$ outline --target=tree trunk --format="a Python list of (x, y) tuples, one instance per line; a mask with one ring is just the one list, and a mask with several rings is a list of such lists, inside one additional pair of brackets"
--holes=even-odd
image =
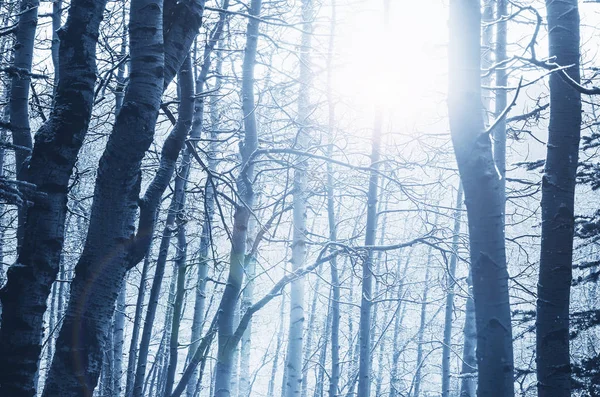
[(113, 356), (114, 361), (113, 370), (113, 384), (112, 389), (115, 396), (121, 396), (122, 391), (121, 387), (123, 371), (123, 355), (124, 335), (125, 317), (126, 295), (125, 283), (119, 294), (113, 322), (113, 347), (114, 351)]
[[(423, 349), (425, 329), (427, 321), (427, 310), (428, 302), (427, 302), (429, 290), (431, 267), (431, 263), (433, 258), (431, 245), (428, 249), (427, 261), (425, 271), (425, 277), (422, 300), (421, 304), (420, 323), (417, 335), (417, 355), (416, 368), (414, 378), (414, 390), (410, 397), (419, 397), (421, 388), (422, 377), (421, 375), (424, 364), (424, 358), (423, 360), (424, 351)], [(435, 220), (433, 225), (437, 224), (437, 215)]]
[(466, 304), (464, 330), (463, 328), (464, 339), (462, 363), (461, 376), (461, 384), (460, 397), (475, 397), (477, 386), (477, 361), (476, 354), (477, 336), (475, 312), (475, 304), (473, 298), (473, 291), (471, 277), (470, 273), (467, 280), (468, 286), (468, 294)]
[[(253, 305), (254, 287), (254, 279), (256, 275), (256, 256), (251, 252), (253, 247), (257, 229), (257, 223), (255, 218), (251, 218), (249, 221), (247, 243), (247, 251), (251, 253), (246, 255), (244, 264), (246, 280), (246, 284), (242, 293), (242, 298), (240, 312), (244, 313)], [(239, 397), (250, 397), (250, 390), (251, 386), (250, 373), (251, 340), (252, 332), (252, 323), (251, 319), (241, 339), (240, 356), (240, 368)]]
[[(304, 322), (304, 278), (299, 278), (292, 282), (290, 292), (290, 317), (288, 339), (288, 352), (286, 362), (287, 376), (285, 386), (285, 397), (299, 397), (301, 393), (303, 379), (302, 362)], [(301, 151), (307, 149), (311, 140), (309, 132), (310, 100), (309, 94), (311, 81), (310, 53), (311, 49), (313, 8), (312, 0), (302, 0), (302, 30), (299, 59), (300, 67), (297, 122), (299, 127), (295, 142), (295, 148)], [(292, 255), (291, 259), (292, 271), (296, 271), (304, 266), (307, 251), (306, 247), (307, 219), (307, 181), (308, 159), (304, 157), (298, 157), (294, 168), (293, 185), (293, 216)]]
[(442, 397), (450, 397), (451, 377), (451, 368), (450, 364), (451, 360), (452, 328), (452, 320), (454, 308), (454, 301), (455, 275), (458, 258), (459, 238), (461, 225), (462, 193), (462, 185), (459, 184), (456, 199), (454, 214), (454, 223), (452, 245), (452, 253), (448, 270), (446, 286), (446, 299), (443, 340), (442, 363)]
[[(212, 236), (212, 225), (215, 209), (215, 197), (214, 182), (209, 176), (205, 185), (204, 206), (204, 216), (199, 246), (198, 275), (195, 293), (195, 301), (191, 335), (191, 344), (188, 353), (188, 363), (199, 348), (203, 325), (205, 321), (206, 283), (211, 255), (209, 253)], [(220, 18), (204, 50), (202, 67), (196, 82), (196, 91), (197, 95), (201, 94), (205, 87), (211, 63), (210, 57), (216, 45), (221, 40), (226, 13), (221, 13)], [(210, 104), (211, 132), (208, 156), (208, 167), (211, 172), (215, 171), (217, 166), (215, 158), (217, 152), (218, 104), (213, 95)], [(194, 118), (190, 135), (192, 139), (199, 138), (202, 132), (204, 113), (204, 101), (198, 97), (195, 101)], [(197, 366), (186, 388), (187, 397), (194, 397), (196, 393), (196, 386), (199, 375)], [(219, 89), (221, 84), (222, 55), (219, 50), (216, 55), (217, 59), (215, 71), (216, 76), (215, 89)], [(225, 0), (222, 6), (223, 10), (228, 8), (229, 0)]]
[(140, 330), (140, 326), (142, 321), (143, 308), (146, 288), (147, 290), (146, 281), (150, 259), (150, 252), (145, 257), (140, 276), (140, 284), (137, 298), (131, 339), (128, 357), (125, 397), (131, 397), (133, 392), (134, 381), (136, 370), (136, 365), (138, 353), (138, 342)]
[[(231, 247), (228, 280), (219, 307), (218, 328), (218, 351), (214, 397), (230, 397), (230, 392), (234, 353), (236, 346), (229, 343), (234, 335), (234, 317), (239, 294), (241, 290), (244, 274), (243, 266), (245, 258), (247, 231), (250, 214), (250, 210), (253, 206), (254, 194), (251, 182), (255, 170), (250, 157), (258, 146), (258, 133), (256, 123), (254, 88), (254, 69), (256, 58), (260, 19), (256, 18), (249, 18), (247, 27), (242, 76), (242, 108), (245, 131), (244, 144), (240, 149), (242, 159), (241, 170), (246, 174), (238, 176), (237, 183), (238, 194), (242, 202), (235, 203), (234, 222), (231, 238)], [(262, 0), (251, 0), (249, 14), (255, 17), (260, 15)]]
[(479, 374), (478, 395), (509, 397), (514, 396), (513, 369), (512, 329), (508, 288), (508, 276), (505, 252), (504, 219), (504, 196), (503, 187), (494, 162), (489, 134), (484, 131), (482, 114), (480, 64), (480, 32), (481, 14), (479, 1), (467, 0), (452, 0), (450, 4), (449, 78), (450, 82), (448, 98), (450, 127), (454, 149), (465, 194), (469, 228), (470, 249), (477, 328), (477, 357)]
[[(178, 352), (179, 330), (183, 308), (185, 290), (187, 251), (187, 246), (185, 222), (185, 213), (186, 191), (187, 183), (190, 171), (191, 157), (189, 150), (185, 150), (182, 157), (182, 163), (179, 171), (175, 179), (175, 187), (174, 198), (176, 205), (177, 243), (177, 251), (175, 260), (178, 274), (173, 318), (171, 332), (171, 338), (169, 350), (169, 361), (166, 381), (165, 396), (170, 396), (173, 387), (177, 363)], [(186, 100), (181, 99), (180, 106), (180, 117), (183, 115), (189, 115), (191, 123), (191, 117), (193, 113), (194, 101), (191, 99), (194, 92), (194, 84), (192, 70), (191, 58), (188, 56), (184, 62), (179, 73), (179, 87), (181, 98), (189, 98)], [(185, 106), (188, 109), (181, 109)]]
[[(21, 181), (25, 180), (27, 167), (26, 160), (33, 145), (31, 135), (29, 115), (29, 96), (36, 29), (37, 29), (39, 0), (21, 0), (15, 38), (13, 68), (9, 103), (10, 127), (14, 144), (24, 148), (15, 152), (15, 168), (17, 180)], [(18, 218), (17, 241), (18, 248), (22, 245), (27, 205), (18, 207)]]
[(286, 294), (282, 294), (282, 299), (280, 308), (279, 321), (279, 328), (277, 336), (277, 340), (274, 354), (273, 359), (273, 364), (269, 381), (268, 388), (267, 397), (273, 397), (274, 395), (275, 381), (278, 371), (279, 358), (283, 342), (284, 330), (284, 322), (285, 300)]
[(0, 299), (2, 303), (2, 327), (0, 331), (0, 394), (26, 397), (34, 395), (34, 381), (40, 353), (43, 328), (43, 315), (47, 307), (47, 301), (51, 286), (59, 270), (60, 256), (64, 240), (68, 183), (91, 116), (94, 87), (96, 79), (96, 42), (106, 0), (72, 0), (66, 25), (60, 32), (59, 68), (61, 73), (51, 114), (46, 123), (38, 130), (27, 173), (27, 181), (36, 185), (38, 191), (46, 195), (33, 197), (34, 205), (28, 209), (26, 222), (16, 264), (9, 269), (7, 283), (0, 292)]
[[(335, 397), (339, 394), (340, 367), (340, 359), (339, 355), (340, 345), (339, 339), (340, 323), (340, 284), (337, 263), (337, 258), (333, 257), (330, 262), (330, 271), (332, 294), (331, 304), (330, 302), (332, 319), (331, 326), (331, 370), (330, 374), (328, 396)], [(334, 135), (335, 123), (335, 106), (332, 95), (333, 89), (333, 70), (332, 65), (333, 59), (336, 22), (336, 5), (335, 0), (332, 0), (332, 11), (330, 25), (330, 33), (328, 46), (327, 67), (327, 92), (328, 114), (328, 137), (327, 154), (329, 158), (333, 158), (334, 146), (335, 139)], [(328, 216), (329, 238), (331, 242), (337, 241), (337, 229), (335, 213), (335, 199), (333, 168), (331, 162), (327, 162), (327, 210)]]
[[(571, 378), (569, 343), (569, 313), (574, 227), (574, 200), (581, 125), (581, 102), (580, 93), (566, 83), (558, 71), (550, 75), (550, 117), (546, 159), (542, 184), (542, 198), (541, 202), (542, 220), (540, 266), (537, 293), (536, 340), (536, 356), (538, 387), (538, 395), (542, 397), (551, 396), (555, 397), (570, 396)], [(573, 81), (580, 82), (579, 55), (580, 42), (578, 2), (574, 0), (557, 1), (547, 0), (549, 54), (559, 66), (571, 66), (565, 71)]]
[(398, 258), (397, 274), (399, 278), (399, 282), (397, 294), (398, 304), (395, 314), (394, 321), (394, 332), (392, 345), (393, 345), (392, 367), (390, 377), (390, 390), (389, 397), (395, 397), (399, 394), (400, 388), (400, 379), (398, 375), (398, 369), (400, 356), (402, 352), (400, 346), (400, 337), (404, 316), (404, 309), (406, 306), (402, 300), (406, 292), (404, 287), (405, 279), (408, 267), (412, 254), (412, 249), (409, 253), (405, 262), (403, 270), (401, 268), (402, 258)]
[[(72, 283), (71, 298), (57, 343), (62, 347), (55, 355), (43, 396), (61, 395), (66, 396), (91, 396), (96, 385), (107, 333), (118, 292), (122, 286), (127, 268), (123, 266), (128, 252), (127, 246), (132, 236), (131, 228), (137, 212), (137, 199), (141, 181), (140, 168), (142, 159), (152, 140), (164, 83), (163, 72), (164, 58), (162, 24), (162, 3), (151, 0), (132, 0), (130, 13), (131, 63), (130, 82), (119, 114), (99, 165), (86, 243), (76, 268), (76, 275)], [(110, 258), (106, 258), (106, 253), (111, 253)]]
[[(359, 345), (360, 354), (359, 359), (358, 393), (358, 397), (369, 397), (370, 393), (371, 379), (371, 311), (372, 303), (373, 261), (373, 250), (368, 248), (363, 267), (362, 292), (360, 310)], [(378, 106), (372, 137), (371, 168), (367, 201), (367, 214), (365, 244), (366, 247), (374, 246), (376, 237), (377, 221), (378, 181), (378, 174), (381, 142), (382, 124), (382, 109)]]

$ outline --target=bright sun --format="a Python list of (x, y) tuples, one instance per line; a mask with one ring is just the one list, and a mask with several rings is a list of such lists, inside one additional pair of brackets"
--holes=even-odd
[(354, 2), (349, 5), (340, 5), (338, 30), (336, 36), (336, 53), (339, 57), (334, 76), (333, 86), (337, 94), (352, 107), (362, 108), (380, 105), (396, 115), (411, 119), (427, 112), (438, 112), (440, 106), (447, 106), (443, 100), (447, 84), (446, 60), (447, 26), (447, 5), (441, 0), (423, 0), (415, 2), (390, 2), (389, 25), (386, 32), (384, 21), (383, 0), (369, 0), (364, 2)]

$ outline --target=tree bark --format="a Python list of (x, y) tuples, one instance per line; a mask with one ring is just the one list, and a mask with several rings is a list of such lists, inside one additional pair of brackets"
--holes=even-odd
[(468, 294), (466, 304), (464, 329), (463, 330), (464, 340), (462, 361), (460, 397), (475, 397), (477, 387), (477, 361), (476, 354), (477, 336), (475, 312), (475, 304), (473, 298), (472, 278), (470, 273), (467, 280), (468, 288)]
[(443, 340), (442, 363), (442, 397), (449, 397), (451, 384), (451, 363), (452, 325), (452, 320), (454, 308), (454, 303), (455, 275), (458, 258), (459, 239), (461, 224), (461, 213), (463, 197), (462, 185), (459, 184), (456, 199), (454, 214), (454, 222), (452, 244), (452, 254), (450, 260), (447, 277), (446, 288), (446, 299)]
[[(24, 149), (15, 151), (15, 168), (17, 180), (25, 181), (27, 166), (26, 161), (33, 146), (32, 142), (29, 115), (29, 96), (36, 30), (37, 29), (39, 0), (21, 0), (15, 38), (13, 68), (9, 103), (10, 125), (12, 133), (13, 143)], [(24, 225), (26, 219), (27, 205), (18, 207), (17, 247), (20, 247), (23, 241)]]
[(76, 274), (71, 287), (71, 298), (57, 342), (60, 348), (55, 355), (43, 396), (91, 396), (96, 385), (108, 328), (118, 293), (122, 285), (126, 271), (125, 263), (132, 234), (131, 226), (136, 216), (138, 194), (141, 181), (140, 169), (142, 158), (152, 141), (164, 84), (163, 70), (164, 66), (163, 35), (163, 9), (161, 0), (132, 0), (130, 13), (131, 65), (130, 82), (105, 151), (100, 160), (86, 243), (76, 268)]
[(0, 292), (3, 311), (0, 333), (0, 394), (26, 397), (35, 395), (34, 382), (40, 353), (43, 328), (43, 316), (52, 284), (59, 270), (60, 256), (64, 240), (68, 183), (90, 121), (96, 77), (96, 42), (106, 0), (72, 0), (66, 24), (59, 32), (61, 43), (59, 53), (59, 67), (61, 75), (56, 91), (53, 109), (46, 123), (38, 130), (27, 173), (27, 181), (37, 186), (37, 190), (46, 195), (33, 197), (34, 205), (28, 209), (26, 225), (16, 263), (8, 270), (8, 282)]
[[(247, 27), (242, 76), (242, 108), (245, 131), (244, 143), (240, 150), (242, 162), (236, 185), (240, 202), (235, 203), (233, 232), (232, 230), (228, 280), (219, 306), (218, 329), (218, 350), (214, 397), (230, 397), (230, 392), (234, 353), (237, 343), (230, 343), (234, 336), (234, 319), (235, 311), (244, 276), (243, 268), (245, 259), (247, 232), (250, 213), (254, 200), (254, 193), (251, 181), (254, 173), (254, 168), (250, 156), (258, 148), (258, 133), (256, 123), (254, 88), (254, 69), (256, 62), (256, 58), (260, 18), (249, 18)], [(254, 17), (259, 17), (263, 0), (250, 0), (249, 14)]]
[(140, 286), (139, 286), (133, 325), (128, 357), (128, 361), (126, 383), (125, 397), (132, 397), (138, 353), (138, 342), (140, 331), (140, 327), (142, 320), (143, 309), (145, 294), (147, 288), (146, 281), (150, 259), (150, 252), (145, 257), (142, 267), (140, 277)]
[[(287, 376), (285, 386), (285, 397), (297, 397), (301, 395), (303, 378), (302, 363), (304, 323), (304, 278), (299, 278), (291, 283), (290, 296), (290, 314), (288, 340), (288, 352), (286, 362)], [(295, 148), (302, 151), (307, 149), (310, 142), (309, 125), (310, 108), (310, 99), (309, 95), (311, 80), (310, 54), (311, 46), (313, 13), (311, 0), (302, 0), (302, 30), (299, 59), (300, 66), (297, 123), (299, 128), (295, 141)], [(294, 167), (293, 184), (293, 223), (291, 264), (293, 272), (303, 267), (305, 262), (307, 250), (306, 245), (307, 223), (307, 180), (308, 158), (299, 156)]]
[(514, 396), (513, 368), (512, 329), (508, 288), (508, 276), (505, 251), (504, 220), (504, 188), (494, 162), (489, 134), (484, 131), (482, 114), (480, 64), (481, 60), (480, 28), (481, 18), (480, 2), (471, 0), (452, 0), (450, 4), (449, 78), (450, 82), (448, 98), (450, 128), (455, 153), (464, 190), (469, 226), (470, 254), (472, 270), (477, 329), (478, 395), (509, 397)]
[[(370, 393), (371, 379), (371, 311), (372, 303), (373, 261), (373, 250), (367, 248), (367, 253), (363, 265), (362, 292), (360, 309), (359, 348), (360, 353), (359, 360), (358, 393), (357, 397), (369, 397)], [(382, 109), (379, 107), (376, 115), (375, 124), (372, 135), (371, 170), (369, 180), (369, 187), (367, 199), (367, 219), (366, 224), (365, 247), (375, 246), (377, 223), (378, 182), (379, 178), (378, 172), (380, 155), (382, 122)]]
[[(566, 83), (559, 73), (552, 73), (550, 77), (550, 120), (548, 134), (547, 153), (542, 184), (542, 197), (541, 204), (542, 220), (540, 266), (537, 293), (536, 340), (536, 356), (538, 387), (538, 395), (542, 397), (551, 396), (556, 397), (571, 396), (571, 373), (569, 343), (569, 314), (574, 228), (574, 202), (581, 124), (581, 94)], [(579, 56), (580, 43), (578, 2), (574, 0), (559, 1), (547, 0), (549, 54), (559, 66), (570, 66), (565, 72), (576, 82), (580, 81)]]

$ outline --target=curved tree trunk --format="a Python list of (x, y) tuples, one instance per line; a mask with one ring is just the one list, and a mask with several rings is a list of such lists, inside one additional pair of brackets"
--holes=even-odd
[(61, 75), (56, 91), (53, 109), (47, 122), (38, 130), (27, 173), (27, 181), (36, 185), (38, 190), (46, 195), (33, 198), (34, 204), (27, 212), (27, 225), (24, 229), (16, 264), (9, 269), (7, 283), (0, 292), (0, 299), (2, 303), (2, 327), (0, 331), (0, 394), (26, 397), (34, 395), (34, 381), (40, 353), (43, 329), (43, 317), (51, 287), (59, 271), (60, 255), (64, 241), (64, 233), (67, 208), (67, 190), (70, 177), (90, 121), (96, 77), (96, 44), (106, 0), (72, 0), (66, 24), (60, 32), (59, 68)]
[(450, 5), (449, 78), (450, 82), (448, 95), (449, 117), (452, 140), (465, 195), (469, 229), (470, 251), (477, 330), (478, 396), (489, 396), (510, 397), (514, 396), (512, 330), (508, 286), (508, 275), (505, 250), (504, 219), (504, 188), (494, 162), (490, 137), (484, 130), (482, 113), (480, 63), (481, 53), (480, 34), (481, 13), (479, 0), (451, 0)]

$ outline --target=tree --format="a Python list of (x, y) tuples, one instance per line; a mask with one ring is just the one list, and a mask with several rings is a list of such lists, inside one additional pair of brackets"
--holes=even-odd
[[(574, 202), (581, 124), (581, 94), (567, 83), (559, 73), (553, 73), (550, 77), (550, 122), (548, 132), (547, 152), (542, 181), (542, 222), (539, 276), (536, 309), (536, 359), (539, 396), (571, 396), (571, 371), (569, 345), (569, 313), (574, 227)], [(548, 18), (549, 54), (558, 65), (570, 67), (564, 72), (574, 81), (579, 83), (579, 56), (580, 40), (578, 2), (573, 0), (563, 2), (548, 0), (546, 4)]]
[(450, 3), (449, 77), (451, 75), (448, 96), (449, 120), (453, 145), (461, 179), (464, 189), (469, 229), (470, 255), (472, 273), (477, 335), (478, 396), (494, 395), (506, 397), (514, 396), (512, 332), (505, 247), (504, 222), (504, 197), (503, 186), (496, 170), (489, 133), (483, 128), (480, 73), (480, 30), (481, 14), (479, 1), (470, 0), (455, 0)]
[(36, 197), (32, 207), (28, 209), (16, 265), (9, 267), (7, 284), (0, 291), (0, 299), (2, 303), (2, 327), (0, 331), (0, 386), (1, 394), (27, 396), (35, 395), (34, 381), (41, 349), (43, 318), (51, 286), (59, 271), (60, 256), (64, 241), (65, 221), (67, 210), (67, 195), (70, 176), (89, 124), (92, 109), (96, 76), (96, 43), (106, 1), (72, 0), (66, 23), (59, 35), (61, 42), (59, 53), (60, 79), (57, 84), (53, 107), (50, 116), (37, 133), (27, 172), (26, 180), (36, 186), (37, 191), (45, 194)]

